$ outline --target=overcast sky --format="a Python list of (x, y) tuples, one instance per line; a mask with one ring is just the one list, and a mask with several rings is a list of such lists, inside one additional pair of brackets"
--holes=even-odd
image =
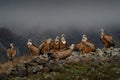
[(29, 28), (29, 29), (35, 27), (38, 29), (48, 29), (48, 27), (53, 29), (54, 28), (58, 28), (62, 26), (63, 26), (66, 28), (70, 27), (71, 26), (77, 26), (81, 28), (85, 28), (87, 29), (92, 27), (101, 26), (112, 24), (116, 24), (116, 25), (120, 23), (120, 0), (90, 0), (82, 0), (77, 1), (73, 0), (72, 1), (70, 0), (64, 1), (66, 0), (40, 0), (32, 0), (34, 1), (26, 0), (13, 0), (0, 0), (0, 26), (3, 26), (14, 27), (19, 30), (25, 30)]

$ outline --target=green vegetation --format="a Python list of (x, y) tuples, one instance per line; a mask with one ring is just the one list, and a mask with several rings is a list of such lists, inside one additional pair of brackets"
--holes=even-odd
[(51, 72), (47, 73), (46, 72), (42, 72), (35, 74), (27, 76), (29, 77), (23, 78), (11, 78), (8, 80), (15, 80), (13, 79), (20, 80), (27, 80), (28, 78), (32, 80), (116, 80), (120, 79), (120, 65), (119, 63), (120, 61), (116, 60), (114, 61), (107, 61), (105, 62), (101, 61), (85, 62), (73, 63), (65, 64), (61, 66), (58, 66), (56, 71)]

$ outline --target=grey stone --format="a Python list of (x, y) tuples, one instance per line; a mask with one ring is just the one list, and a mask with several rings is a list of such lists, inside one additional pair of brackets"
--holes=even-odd
[(26, 70), (25, 64), (18, 64), (17, 67), (18, 72), (20, 70)]
[(42, 71), (43, 67), (44, 66), (40, 65), (38, 66), (32, 67), (33, 69), (33, 73), (36, 73)]
[(0, 76), (0, 80), (8, 80), (8, 75), (5, 73), (1, 73)]
[(35, 59), (31, 61), (35, 62), (39, 64), (43, 64), (47, 62), (48, 62), (49, 59), (47, 58), (45, 58), (41, 56), (40, 56)]
[(27, 72), (25, 64), (18, 64), (16, 69), (18, 74), (20, 75), (18, 76), (26, 76), (27, 74)]

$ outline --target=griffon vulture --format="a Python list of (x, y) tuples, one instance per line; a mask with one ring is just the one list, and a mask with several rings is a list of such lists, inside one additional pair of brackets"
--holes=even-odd
[(31, 39), (28, 39), (27, 46), (30, 53), (33, 57), (36, 56), (38, 56), (40, 51), (39, 52), (39, 48), (33, 44)]
[(52, 45), (53, 50), (55, 51), (56, 50), (60, 50), (60, 45), (59, 36), (57, 36), (53, 42)]
[(66, 49), (67, 47), (67, 41), (65, 39), (65, 35), (63, 33), (61, 36), (60, 47), (60, 49)]
[(101, 32), (100, 39), (104, 46), (104, 48), (107, 48), (114, 47), (113, 37), (111, 35), (107, 34), (105, 34), (104, 29), (101, 29)]
[(94, 52), (95, 51), (95, 47), (93, 43), (90, 41), (88, 39), (85, 34), (84, 36), (83, 34), (82, 40), (78, 43), (77, 43), (76, 47), (78, 48), (81, 53), (85, 53)]
[(12, 59), (15, 57), (16, 53), (16, 49), (14, 48), (14, 44), (12, 43), (10, 43), (10, 47), (11, 48), (7, 49), (7, 55), (8, 59), (14, 60)]
[(60, 59), (64, 59), (70, 56), (71, 55), (75, 45), (73, 43), (68, 49), (64, 50), (61, 51), (57, 50), (52, 53), (51, 52), (51, 56), (55, 58), (55, 59), (57, 63)]
[(52, 46), (52, 40), (53, 39), (49, 38), (48, 39), (42, 42), (39, 47), (40, 51), (40, 54), (46, 54), (51, 50)]

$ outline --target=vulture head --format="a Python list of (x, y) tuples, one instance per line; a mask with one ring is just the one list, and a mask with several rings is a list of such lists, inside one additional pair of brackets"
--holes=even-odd
[(32, 44), (32, 40), (30, 39), (29, 38), (27, 44), (29, 48)]
[(59, 44), (59, 37), (58, 35), (55, 39), (55, 43), (58, 44)]
[(82, 40), (84, 42), (86, 42), (88, 39), (86, 35), (84, 34), (83, 33)]
[(61, 36), (61, 41), (64, 45), (66, 43), (65, 36), (63, 33)]
[(14, 49), (14, 44), (12, 43), (10, 43), (10, 48), (13, 49)]
[(104, 29), (101, 29), (101, 35), (102, 37), (105, 33), (104, 34)]
[(53, 39), (49, 38), (46, 40), (49, 45), (52, 41), (52, 40)]
[(63, 35), (62, 33), (61, 37), (65, 37), (64, 33)]
[(69, 48), (73, 50), (75, 48), (75, 44), (71, 44), (71, 46)]

